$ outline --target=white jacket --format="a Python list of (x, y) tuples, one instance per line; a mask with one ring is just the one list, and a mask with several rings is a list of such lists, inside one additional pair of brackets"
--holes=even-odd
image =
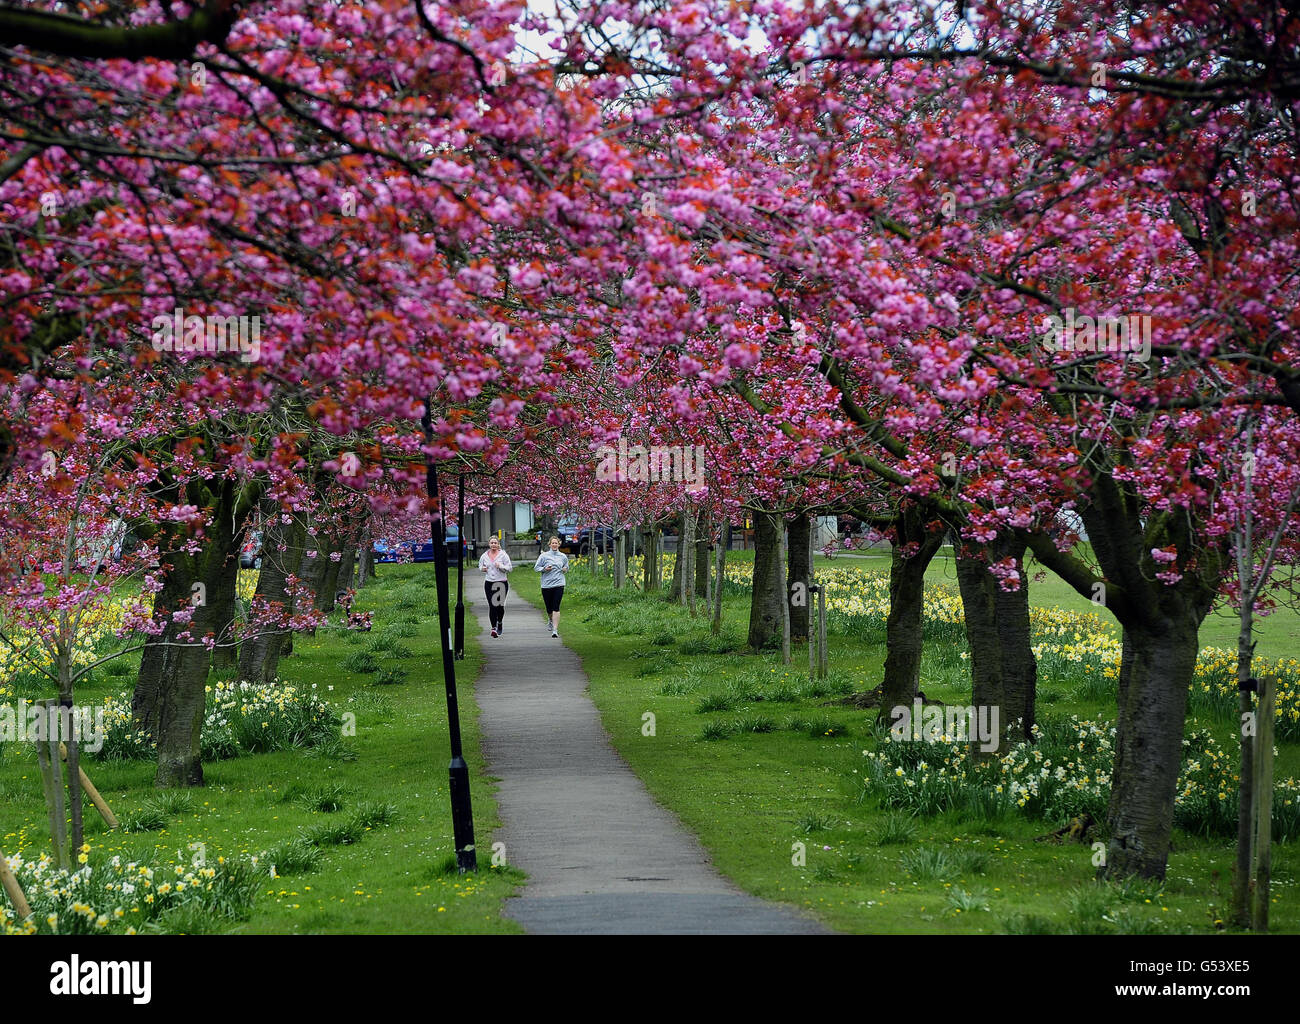
[(485, 578), (487, 582), (507, 582), (507, 574), (514, 568), (506, 551), (501, 548), (494, 563), (490, 556), (490, 549), (482, 554), (479, 561), (479, 568), (487, 570)]

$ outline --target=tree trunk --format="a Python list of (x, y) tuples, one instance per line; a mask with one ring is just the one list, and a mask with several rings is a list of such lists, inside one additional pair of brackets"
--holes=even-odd
[[(321, 611), (326, 577), (331, 564), (329, 558), (331, 550), (329, 541), (321, 535), (313, 538), (309, 535), (305, 541), (305, 552), (299, 575), (304, 585), (308, 588), (310, 596), (304, 595), (295, 602), (295, 612), (305, 611), (309, 608)], [(307, 631), (310, 635), (315, 635), (314, 628)], [(287, 640), (292, 645), (292, 632)]]
[[(979, 709), (999, 708), (999, 726), (1004, 725), (1001, 643), (997, 619), (996, 581), (988, 569), (987, 546), (968, 543), (956, 538), (956, 572), (963, 605), (963, 615), (970, 656), (972, 683), (972, 705)], [(971, 742), (972, 756), (982, 753), (978, 742)]]
[(238, 646), (235, 641), (234, 630), (237, 617), (237, 596), (239, 565), (238, 547), (235, 556), (224, 566), (218, 578), (215, 594), (210, 590), (208, 600), (212, 606), (213, 620), (219, 624), (216, 633), (218, 644), (211, 653), (211, 664), (214, 669), (234, 668), (238, 659)]
[(658, 575), (658, 555), (653, 526), (648, 524), (642, 527), (642, 532), (644, 537), (643, 548), (645, 552), (643, 563), (643, 592), (648, 595), (656, 592), (655, 581)]
[[(294, 574), (307, 592), (293, 599), (290, 609), (291, 614), (299, 614), (305, 611), (314, 601), (323, 567), (321, 558), (325, 553), (321, 540), (309, 535), (306, 521), (297, 521), (295, 525), (292, 543), (301, 545), (301, 554), (295, 553), (296, 567)], [(293, 652), (295, 631), (289, 629), (283, 639), (281, 658), (290, 656)]]
[[(1024, 534), (1038, 560), (1063, 576), (1080, 593), (1095, 599), (1099, 592), (1124, 629), (1111, 799), (1108, 815), (1110, 839), (1106, 860), (1098, 872), (1104, 877), (1138, 876), (1163, 878), (1166, 868), (1178, 773), (1180, 769), (1187, 697), (1196, 665), (1199, 626), (1215, 600), (1227, 561), (1227, 538), (1208, 536), (1194, 514), (1184, 510), (1142, 513), (1142, 501), (1129, 483), (1115, 480), (1106, 464), (1095, 466), (1087, 503), (1078, 507), (1103, 576), (1100, 580), (1081, 560), (1062, 554), (1048, 535)], [(1181, 575), (1170, 584), (1155, 578), (1159, 567), (1149, 552), (1167, 548), (1180, 553), (1174, 564)]]
[(1111, 835), (1105, 864), (1098, 870), (1099, 877), (1118, 878), (1133, 875), (1160, 879), (1165, 875), (1179, 770), (1181, 765), (1187, 699), (1198, 655), (1198, 628), (1201, 616), (1190, 614), (1168, 618), (1156, 629), (1125, 628), (1119, 684), (1119, 716), (1108, 821)]
[(748, 646), (755, 651), (775, 646), (781, 642), (783, 615), (782, 608), (786, 598), (781, 589), (780, 545), (777, 531), (781, 528), (779, 517), (766, 512), (758, 511), (753, 514), (755, 543), (753, 581), (748, 636)]
[(358, 589), (364, 588), (374, 576), (374, 566), (372, 540), (367, 536), (363, 541), (358, 553), (357, 564), (357, 581), (356, 585)]
[[(275, 507), (268, 516), (263, 548), (263, 560), (254, 601), (255, 606), (275, 613), (287, 611), (290, 603), (287, 588), (287, 577), (296, 571), (303, 555), (302, 539), (306, 535), (300, 521), (287, 525), (280, 523), (278, 503), (273, 502)], [(258, 628), (257, 633), (240, 644), (239, 679), (256, 682), (270, 683), (275, 680), (287, 630), (273, 630)]]
[(667, 599), (672, 601), (681, 602), (683, 593), (682, 576), (687, 555), (685, 550), (686, 536), (685, 512), (677, 517), (677, 528), (674, 566), (668, 589)]
[[(886, 623), (886, 655), (880, 692), (878, 728), (888, 727), (893, 707), (911, 704), (919, 689), (923, 636), (924, 573), (944, 542), (943, 530), (927, 531), (923, 513), (913, 506), (901, 511), (895, 521), (895, 540), (891, 554), (890, 587), (890, 607)], [(907, 557), (908, 545), (913, 545), (914, 553)]]
[(726, 553), (730, 538), (730, 525), (724, 522), (721, 527), (717, 552), (716, 579), (713, 600), (711, 632), (716, 635), (720, 634), (722, 618), (722, 602), (725, 579), (725, 565)]
[(695, 582), (695, 595), (700, 598), (704, 598), (708, 595), (710, 574), (709, 545), (709, 535), (705, 513), (701, 510), (697, 519), (694, 533), (695, 541), (693, 556), (693, 562)]
[(163, 624), (162, 631), (148, 639), (142, 652), (141, 663), (132, 699), (132, 711), (135, 728), (152, 736), (156, 733), (158, 722), (158, 707), (160, 703), (165, 659), (169, 643), (173, 642), (177, 629), (171, 618), (173, 612), (189, 607), (191, 591), (183, 571), (174, 568), (175, 556), (168, 554), (161, 559), (164, 566), (163, 587), (154, 597), (153, 622)]
[(343, 550), (339, 564), (337, 580), (335, 587), (335, 593), (353, 589), (357, 550), (356, 545), (349, 543)]
[[(1247, 682), (1252, 676), (1253, 650), (1253, 602), (1244, 599), (1249, 587), (1244, 587), (1239, 612), (1238, 656), (1237, 667), (1240, 756), (1238, 779), (1238, 794), (1239, 804), (1236, 861), (1232, 895), (1231, 921), (1234, 926), (1245, 928), (1251, 927), (1251, 877), (1253, 869), (1252, 838), (1253, 828), (1252, 813), (1255, 766), (1255, 736), (1260, 725), (1256, 721), (1254, 729), (1247, 729), (1246, 724), (1253, 711), (1253, 698)], [(1253, 558), (1247, 529), (1246, 549)], [(1239, 571), (1239, 578), (1250, 578), (1250, 573)], [(1238, 554), (1239, 564), (1245, 560)]]
[(991, 551), (995, 560), (1014, 558), (1018, 565), (1019, 590), (1008, 592), (995, 582), (996, 617), (1000, 649), (1004, 710), (1002, 725), (1005, 733), (1018, 739), (1032, 740), (1032, 730), (1036, 720), (1036, 700), (1037, 666), (1033, 649), (1029, 609), (1028, 578), (1024, 568), (1025, 542), (1013, 531), (1002, 533), (992, 544)]
[(684, 563), (681, 576), (681, 603), (688, 608), (691, 616), (695, 616), (694, 566), (696, 549), (695, 536), (695, 513), (688, 512), (685, 518), (686, 530), (683, 547)]
[(222, 615), (206, 597), (216, 592), (232, 560), (238, 561), (236, 518), (238, 492), (234, 481), (224, 480), (211, 496), (212, 518), (205, 537), (205, 547), (196, 555), (176, 550), (164, 556), (165, 576), (163, 592), (194, 594), (194, 583), (203, 585), (198, 592), (204, 599), (194, 604), (190, 622), (175, 631), (190, 634), (186, 641), (163, 645), (156, 685), (132, 698), (137, 727), (151, 731), (157, 743), (158, 763), (155, 784), (160, 787), (195, 786), (204, 784), (200, 752), (200, 738), (205, 702), (205, 687), (212, 658), (202, 640), (207, 636), (218, 636), (225, 625)]
[(788, 589), (790, 596), (790, 627), (792, 640), (806, 640), (808, 636), (809, 612), (809, 588), (811, 584), (810, 532), (809, 517), (797, 515), (788, 520), (788, 561), (787, 565)]
[[(318, 611), (329, 613), (335, 610), (335, 601), (342, 564), (342, 551), (340, 546), (331, 546), (324, 558), (323, 567), (315, 593), (314, 607)], [(336, 560), (333, 556), (337, 553), (339, 557)]]
[(783, 665), (791, 665), (790, 598), (790, 587), (786, 575), (788, 539), (784, 521), (777, 519), (778, 545), (777, 569), (780, 574), (781, 610), (782, 642), (782, 655)]

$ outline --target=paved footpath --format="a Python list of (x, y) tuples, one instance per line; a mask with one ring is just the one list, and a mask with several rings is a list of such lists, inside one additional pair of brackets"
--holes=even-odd
[(486, 664), (476, 689), (487, 772), (501, 779), (497, 795), (503, 827), (493, 839), (505, 843), (506, 860), (530, 874), (522, 895), (506, 901), (506, 913), (532, 934), (825, 934), (828, 929), (788, 908), (746, 895), (716, 872), (702, 847), (671, 814), (655, 802), (639, 779), (613, 749), (586, 689), (587, 681), (578, 656), (550, 635), (541, 610), (510, 592), (502, 637), (492, 639), (482, 588), (466, 584), (467, 597), (480, 624)]

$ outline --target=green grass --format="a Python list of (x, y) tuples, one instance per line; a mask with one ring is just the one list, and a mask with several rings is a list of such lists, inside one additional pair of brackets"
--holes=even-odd
[[(200, 921), (195, 915), (159, 918), (154, 928), (193, 934), (209, 930), (244, 933), (518, 933), (520, 928), (500, 914), (502, 903), (524, 877), (515, 869), (491, 869), (483, 856), (477, 875), (446, 874), (440, 867), (454, 853), (449, 802), (447, 717), (433, 591), (423, 585), (433, 566), (382, 566), (377, 581), (358, 592), (356, 611), (374, 611), (374, 632), (365, 635), (328, 627), (295, 639), (295, 654), (281, 662), (281, 677), (300, 684), (317, 683), (322, 696), (356, 716), (355, 736), (339, 736), (317, 748), (251, 755), (205, 765), (206, 787), (180, 793), (160, 793), (152, 787), (154, 767), (150, 762), (89, 763), (86, 769), (117, 815), (141, 830), (109, 832), (88, 805), (85, 828), (94, 858), (111, 856), (170, 865), (203, 853), (209, 861), (254, 855), (265, 872), (248, 920)], [(5, 744), (0, 763), (0, 849), (33, 857), (49, 847), (48, 824), (34, 754), (14, 744)], [(498, 823), (492, 779), (483, 775), (473, 683), (482, 665), (475, 618), (467, 617), (467, 659), (456, 663), (463, 741), (473, 775), (471, 785), (478, 847), (486, 852)], [(134, 677), (132, 673), (105, 674), (78, 692), (88, 702), (117, 691)], [(379, 691), (365, 657), (374, 661), (376, 672), (400, 666), (407, 674), (400, 686), (394, 677)], [(382, 639), (380, 655), (353, 644), (359, 636), (365, 644)]]
[[(721, 638), (674, 603), (629, 590), (616, 594), (580, 566), (571, 575), (562, 623), (564, 642), (581, 654), (606, 730), (650, 791), (700, 838), (718, 869), (757, 896), (795, 905), (841, 930), (872, 933), (954, 932), (1154, 934), (1211, 930), (1226, 914), (1233, 859), (1231, 842), (1177, 832), (1165, 884), (1096, 885), (1089, 845), (1036, 843), (1053, 825), (982, 803), (926, 818), (883, 809), (863, 793), (862, 768), (875, 713), (832, 703), (837, 695), (877, 684), (885, 651), (878, 641), (830, 634), (831, 679), (808, 683), (805, 649), (796, 645), (793, 666), (783, 667), (778, 654), (742, 655), (748, 596), (728, 591)], [(372, 634), (325, 628), (301, 638), (281, 667), (283, 679), (320, 686), (321, 694), (355, 717), (355, 735), (335, 736), (315, 747), (239, 757), (206, 765), (207, 786), (179, 794), (155, 792), (149, 762), (90, 763), (87, 770), (125, 825), (111, 834), (88, 807), (86, 832), (93, 854), (158, 863), (257, 857), (261, 879), (250, 917), (241, 921), (175, 910), (150, 927), (176, 933), (471, 933), (519, 931), (499, 914), (503, 900), (523, 879), (513, 867), (461, 877), (455, 869), (447, 791), (447, 722), (429, 566), (383, 566), (378, 581), (358, 594), (357, 610), (375, 613)], [(10, 743), (0, 753), (0, 848), (31, 857), (50, 846), (40, 783), (31, 752)], [(471, 615), (467, 659), (457, 664), (464, 743), (471, 768), (478, 846), (486, 852), (497, 824), (491, 779), (483, 775), (473, 685), (482, 657)], [(954, 704), (970, 700), (959, 630), (927, 641), (922, 670), (926, 694)], [(1114, 695), (1105, 688), (1055, 678), (1040, 691), (1040, 715), (1114, 718)], [(1272, 930), (1300, 931), (1296, 894), (1300, 863), (1294, 843), (1274, 846)], [(1300, 644), (1300, 617), (1285, 609), (1260, 623), (1259, 654), (1288, 657)], [(1034, 603), (1090, 611), (1093, 606), (1050, 575), (1029, 588)], [(131, 682), (135, 662), (128, 658), (97, 674), (79, 695), (90, 702)], [(1208, 728), (1222, 742), (1233, 737), (1232, 717), (1193, 711), (1187, 728)], [(1213, 615), (1201, 633), (1202, 644), (1233, 647), (1235, 623)], [(1278, 743), (1277, 776), (1300, 775), (1300, 743)], [(930, 568), (928, 579), (954, 584), (951, 557), (945, 552)], [(887, 569), (887, 556), (875, 555), (823, 563)], [(540, 605), (537, 580), (525, 574), (516, 589)], [(655, 737), (640, 732), (645, 711), (656, 714)]]
[[(616, 748), (656, 797), (699, 837), (719, 870), (758, 897), (790, 903), (843, 930), (864, 933), (1121, 933), (1212, 932), (1226, 915), (1235, 853), (1231, 841), (1176, 832), (1166, 883), (1154, 890), (1095, 885), (1091, 845), (1039, 843), (1035, 838), (1058, 826), (1002, 807), (970, 806), (926, 818), (886, 810), (862, 795), (863, 750), (872, 748), (874, 712), (831, 703), (845, 689), (868, 690), (880, 681), (884, 645), (831, 633), (828, 639), (833, 680), (808, 684), (806, 648), (796, 646), (791, 667), (781, 665), (779, 654), (708, 653), (708, 645), (690, 641), (709, 629), (703, 617), (693, 620), (679, 605), (630, 589), (619, 594), (581, 567), (570, 576), (561, 631), (566, 644), (582, 657), (592, 694)], [(955, 635), (929, 638), (921, 673), (927, 694), (949, 703), (968, 703), (970, 691), (959, 627)], [(1300, 931), (1300, 859), (1295, 843), (1274, 845), (1272, 931)], [(1042, 715), (1114, 718), (1114, 695), (1054, 680), (1039, 708)], [(1270, 657), (1295, 650), (1297, 616), (1284, 610), (1264, 622), (1260, 652)], [(680, 638), (670, 650), (677, 664), (656, 675), (639, 677), (635, 670), (652, 639), (668, 632)], [(1030, 588), (1033, 602), (1083, 610), (1096, 610), (1051, 576)], [(733, 636), (744, 634), (748, 612), (748, 595), (729, 590), (724, 596), (724, 629)], [(1187, 729), (1209, 728), (1223, 744), (1233, 739), (1231, 719), (1191, 713)], [(1300, 775), (1300, 744), (1278, 743), (1277, 775)], [(928, 576), (954, 585), (950, 557), (938, 559)], [(825, 563), (887, 569), (887, 557), (875, 557)], [(1084, 887), (1104, 888), (1104, 898), (1090, 906), (1079, 903)], [(524, 577), (517, 590), (539, 604), (537, 583)], [(656, 714), (656, 737), (641, 735), (641, 715)], [(773, 732), (745, 729), (764, 716), (777, 721)], [(796, 843), (805, 849), (806, 863), (797, 864)], [(924, 879), (911, 873), (901, 862), (904, 855)], [(752, 558), (752, 552), (731, 552), (728, 559)], [(1210, 635), (1203, 643), (1227, 643)]]

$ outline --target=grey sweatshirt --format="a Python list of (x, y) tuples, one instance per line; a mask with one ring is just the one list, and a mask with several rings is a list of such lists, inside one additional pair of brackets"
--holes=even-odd
[(565, 586), (565, 576), (563, 569), (568, 566), (569, 562), (568, 556), (561, 552), (548, 550), (541, 554), (537, 560), (534, 567), (536, 571), (543, 573), (541, 583), (542, 588), (561, 587)]

